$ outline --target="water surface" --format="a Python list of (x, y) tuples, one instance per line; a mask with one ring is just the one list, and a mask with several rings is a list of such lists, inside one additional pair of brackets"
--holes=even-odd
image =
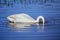
[[(60, 6), (58, 2), (56, 5), (52, 4), (52, 6), (43, 5), (39, 6), (41, 5), (30, 5), (26, 7), (21, 7), (23, 6), (16, 4), (18, 5), (14, 5), (14, 7), (1, 7), (0, 10), (0, 40), (59, 40), (60, 38), (60, 13), (59, 15), (60, 11)], [(37, 25), (32, 25), (28, 27), (24, 28), (27, 30), (16, 30), (12, 27), (14, 26), (9, 25), (9, 23), (7, 19), (7, 16), (14, 14), (19, 14), (20, 13), (25, 13), (31, 16), (35, 19), (38, 19), (36, 18), (40, 15), (44, 16), (46, 22), (44, 26), (44, 29), (43, 30), (39, 29)], [(19, 6), (20, 6), (20, 7), (19, 8)], [(41, 27), (41, 26), (40, 25), (40, 27)], [(21, 29), (21, 28), (20, 27), (20, 29)]]

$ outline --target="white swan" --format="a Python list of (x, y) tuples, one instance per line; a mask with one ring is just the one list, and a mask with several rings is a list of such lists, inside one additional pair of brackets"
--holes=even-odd
[(16, 14), (8, 16), (7, 19), (12, 22), (16, 22), (23, 23), (31, 23), (31, 24), (35, 23), (39, 23), (39, 20), (42, 19), (43, 26), (45, 22), (45, 21), (43, 16), (38, 16), (37, 20), (33, 19), (32, 17), (27, 14), (21, 13), (23, 14)]

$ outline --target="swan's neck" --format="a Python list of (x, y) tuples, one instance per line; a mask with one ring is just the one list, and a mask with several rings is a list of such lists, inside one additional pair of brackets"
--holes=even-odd
[(43, 16), (42, 16), (38, 16), (37, 20), (35, 21), (39, 22), (40, 20), (41, 18), (44, 25), (45, 21)]

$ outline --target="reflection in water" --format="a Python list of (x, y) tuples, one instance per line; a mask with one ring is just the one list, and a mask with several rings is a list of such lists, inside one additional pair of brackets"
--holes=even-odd
[(39, 31), (43, 31), (44, 29), (44, 24), (37, 24), (37, 28)]
[(35, 24), (35, 27), (37, 25), (36, 29), (37, 28), (39, 31), (43, 31), (44, 29), (44, 25), (39, 23), (33, 24), (27, 23), (13, 23), (9, 22), (9, 24), (12, 29), (12, 30), (17, 31), (30, 31), (28, 30), (32, 28), (33, 25), (33, 28)]

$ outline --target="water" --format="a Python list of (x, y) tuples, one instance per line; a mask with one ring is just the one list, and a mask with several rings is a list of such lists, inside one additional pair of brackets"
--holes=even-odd
[[(0, 40), (59, 40), (60, 38), (60, 13), (59, 15), (60, 11), (60, 6), (58, 2), (55, 6), (55, 4), (52, 4), (52, 6), (42, 5), (30, 5), (26, 7), (24, 7), (18, 4), (16, 5), (13, 6), (15, 7), (5, 7), (7, 6), (3, 7), (0, 7)], [(28, 27), (24, 28), (27, 30), (25, 30), (21, 28), (19, 28), (23, 30), (16, 30), (13, 28), (14, 27), (10, 25), (7, 19), (7, 16), (14, 14), (19, 14), (20, 13), (25, 13), (31, 16), (35, 19), (40, 15), (44, 16), (46, 22), (43, 29), (42, 30), (37, 27), (39, 26), (35, 25), (32, 25)], [(19, 8), (19, 6), (20, 6), (20, 7)], [(41, 27), (41, 26), (40, 25), (40, 27)]]

